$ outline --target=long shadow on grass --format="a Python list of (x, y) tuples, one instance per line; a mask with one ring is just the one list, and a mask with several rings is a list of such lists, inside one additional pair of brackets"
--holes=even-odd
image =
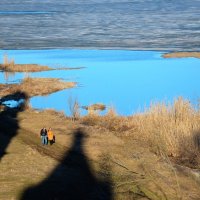
[(198, 150), (199, 152), (200, 150), (200, 131), (194, 133), (194, 138), (193, 138), (195, 146)]
[(85, 133), (79, 129), (73, 133), (74, 136), (72, 145), (70, 149), (63, 158), (60, 163), (51, 173), (47, 178), (37, 185), (26, 189), (22, 195), (21, 200), (36, 200), (34, 199), (53, 200), (106, 200), (111, 200), (112, 198), (111, 182), (109, 176), (102, 178), (104, 179), (97, 178), (94, 174), (87, 157), (84, 151), (83, 146), (85, 138)]
[[(186, 136), (180, 141), (179, 146), (179, 155), (178, 157), (174, 157), (174, 161), (178, 164), (182, 166), (186, 166), (192, 169), (197, 168), (198, 170), (200, 163), (200, 154), (199, 156), (200, 150), (200, 131), (198, 130), (196, 131), (195, 131), (190, 135), (186, 137)], [(173, 160), (173, 157), (172, 158)]]
[[(19, 125), (17, 117), (18, 113), (24, 111), (25, 107), (27, 103), (28, 99), (27, 95), (23, 92), (22, 92), (19, 91), (12, 94), (0, 98), (0, 105), (2, 110), (0, 113), (0, 161), (6, 153), (6, 150), (11, 140), (17, 135), (19, 127)], [(22, 100), (17, 107), (13, 108), (11, 108), (4, 106), (4, 101), (15, 100), (17, 101)]]

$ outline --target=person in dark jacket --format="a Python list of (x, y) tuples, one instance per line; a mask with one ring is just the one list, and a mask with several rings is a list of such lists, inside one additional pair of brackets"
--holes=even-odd
[(42, 128), (40, 132), (41, 140), (43, 145), (47, 145), (48, 144), (47, 137), (47, 131), (45, 127), (43, 128)]

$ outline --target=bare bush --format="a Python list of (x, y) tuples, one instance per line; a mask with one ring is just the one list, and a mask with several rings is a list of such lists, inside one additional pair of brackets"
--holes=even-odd
[(80, 109), (79, 104), (77, 99), (72, 97), (73, 96), (69, 96), (68, 100), (68, 104), (70, 113), (71, 116), (73, 121), (76, 120), (78, 120), (80, 117)]

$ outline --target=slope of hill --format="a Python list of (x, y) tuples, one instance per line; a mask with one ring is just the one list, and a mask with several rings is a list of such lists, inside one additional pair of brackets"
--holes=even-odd
[[(150, 199), (154, 200), (163, 199), (199, 199), (200, 193), (199, 189), (200, 183), (198, 169), (191, 169), (187, 167), (179, 165), (171, 160), (166, 155), (160, 156), (151, 151), (148, 144), (139, 140), (137, 136), (125, 134), (123, 131), (111, 130), (102, 126), (92, 125), (86, 125), (82, 119), (74, 121), (62, 114), (52, 110), (40, 111), (29, 109), (23, 110), (1, 112), (0, 131), (1, 156), (0, 165), (0, 199), (4, 200), (15, 199), (106, 199)], [(51, 127), (56, 136), (56, 143), (51, 146), (42, 146), (39, 135), (40, 129), (45, 126), (47, 128)]]

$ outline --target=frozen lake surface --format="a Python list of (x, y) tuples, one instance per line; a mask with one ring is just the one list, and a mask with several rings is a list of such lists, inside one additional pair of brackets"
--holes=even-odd
[(0, 49), (27, 49), (84, 48), (97, 48), (147, 50), (160, 50), (199, 51), (200, 43), (200, 0), (183, 0), (181, 1), (159, 0), (91, 0), (87, 1), (83, 0), (73, 0), (69, 1), (63, 0), (47, 0), (43, 1), (33, 0), (16, 0), (12, 1), (6, 0), (0, 0)]

